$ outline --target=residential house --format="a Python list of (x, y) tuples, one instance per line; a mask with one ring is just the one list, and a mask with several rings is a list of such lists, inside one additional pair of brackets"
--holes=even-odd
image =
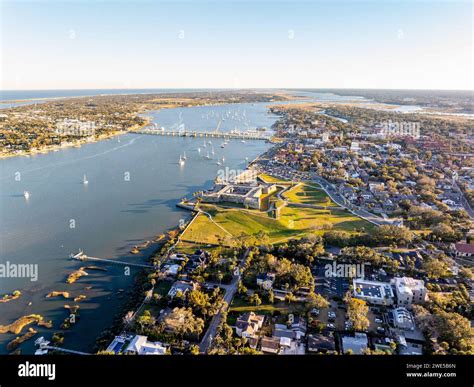
[(236, 334), (240, 337), (244, 337), (248, 338), (253, 337), (262, 326), (264, 321), (264, 315), (257, 315), (253, 312), (249, 312), (242, 315), (237, 318), (236, 325)]

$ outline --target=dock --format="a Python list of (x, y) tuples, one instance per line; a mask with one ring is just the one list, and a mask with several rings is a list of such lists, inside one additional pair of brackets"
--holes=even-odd
[(47, 355), (49, 350), (62, 352), (77, 355), (91, 355), (93, 354), (69, 349), (68, 349), (50, 345), (50, 341), (45, 340), (43, 336), (39, 338), (34, 341), (35, 346), (39, 347), (37, 351), (36, 349), (35, 355)]
[(139, 263), (132, 263), (114, 260), (96, 257), (94, 257), (88, 256), (81, 251), (78, 251), (80, 252), (74, 255), (72, 254), (71, 253), (70, 258), (77, 260), (84, 261), (96, 261), (122, 265), (127, 266), (132, 266), (145, 268), (152, 269), (157, 269), (160, 267), (151, 265)]

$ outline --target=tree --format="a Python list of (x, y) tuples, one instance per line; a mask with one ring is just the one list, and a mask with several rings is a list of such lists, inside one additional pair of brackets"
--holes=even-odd
[(409, 229), (404, 226), (400, 227), (392, 225), (382, 225), (375, 229), (374, 234), (375, 239), (380, 243), (388, 244), (393, 242), (401, 244), (406, 244), (412, 241), (413, 235)]
[(442, 341), (446, 341), (450, 346), (462, 351), (470, 352), (474, 353), (474, 331), (469, 320), (457, 313), (452, 313), (438, 310), (435, 317), (439, 334), (439, 339)]
[(209, 295), (199, 290), (196, 289), (189, 292), (187, 297), (189, 306), (204, 315), (208, 314), (207, 313), (207, 310), (210, 305), (210, 299)]
[(143, 314), (137, 318), (136, 322), (139, 327), (139, 329), (142, 333), (145, 328), (150, 327), (154, 325), (156, 321), (154, 317), (151, 314), (150, 310), (146, 309)]
[(365, 301), (355, 298), (349, 298), (347, 301), (347, 308), (348, 306), (347, 314), (349, 321), (351, 321), (355, 330), (362, 331), (367, 330), (369, 326), (368, 313), (369, 309)]
[(204, 320), (195, 316), (191, 308), (187, 308), (183, 307), (181, 308), (175, 307), (169, 315), (165, 317), (164, 322), (167, 327), (176, 333), (182, 338), (186, 335), (195, 334), (198, 336), (201, 334), (204, 328)]
[(307, 299), (307, 304), (308, 308), (315, 308), (319, 309), (328, 308), (330, 304), (329, 303), (323, 296), (312, 291), (308, 294)]
[(271, 304), (275, 303), (274, 302), (274, 294), (273, 290), (269, 290), (268, 293), (268, 302)]
[(430, 258), (432, 259), (426, 259), (423, 263), (422, 267), (423, 269), (427, 274), (429, 278), (439, 278), (447, 275), (447, 266), (442, 260), (434, 258)]
[(439, 223), (441, 224), (438, 224), (432, 228), (432, 234), (436, 237), (445, 242), (454, 242), (457, 238), (456, 234), (452, 227), (444, 223)]
[(262, 302), (260, 297), (256, 292), (249, 297), (249, 302), (257, 306), (260, 305), (261, 305)]
[(296, 300), (296, 296), (292, 293), (290, 292), (285, 295), (285, 301), (289, 303), (297, 301)]

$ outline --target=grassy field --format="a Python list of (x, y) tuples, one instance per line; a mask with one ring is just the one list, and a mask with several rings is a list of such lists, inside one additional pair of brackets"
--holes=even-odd
[(292, 183), (290, 181), (278, 178), (277, 177), (266, 174), (262, 174), (258, 175), (259, 180), (260, 179), (265, 183), (279, 183), (288, 184)]
[(267, 232), (271, 243), (282, 242), (293, 237), (302, 237), (308, 233), (321, 234), (330, 229), (352, 232), (370, 231), (373, 227), (370, 223), (342, 210), (331, 210), (285, 207), (281, 209), (279, 220), (272, 218), (268, 213), (264, 213), (254, 210), (229, 209), (207, 204), (201, 205), (201, 209), (209, 213), (220, 228), (207, 217), (201, 213), (194, 222), (182, 236), (182, 240), (188, 242), (197, 242), (213, 244), (220, 244), (242, 234), (253, 235), (261, 231)]
[(291, 202), (306, 204), (322, 206), (337, 206), (326, 193), (322, 189), (315, 186), (311, 186), (306, 184), (299, 184), (282, 195)]
[(305, 309), (304, 305), (300, 303), (288, 303), (280, 301), (276, 301), (275, 303), (271, 304), (262, 304), (257, 306), (253, 304), (249, 304), (247, 300), (243, 298), (238, 294), (234, 299), (230, 307), (229, 311), (231, 316), (235, 317), (243, 313), (248, 312), (254, 312), (258, 314), (269, 315), (273, 315), (276, 311), (283, 315), (286, 315), (290, 313), (303, 313)]

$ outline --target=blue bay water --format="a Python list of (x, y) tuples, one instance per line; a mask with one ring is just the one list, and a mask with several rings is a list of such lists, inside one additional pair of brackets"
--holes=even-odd
[[(265, 151), (271, 145), (261, 141), (246, 141), (233, 140), (223, 149), (219, 146), (222, 139), (212, 139), (215, 153), (210, 161), (196, 150), (202, 146), (203, 139), (126, 134), (108, 140), (29, 157), (17, 157), (0, 160), (0, 263), (10, 262), (39, 265), (38, 281), (32, 282), (28, 279), (9, 278), (0, 280), (0, 295), (19, 289), (23, 294), (21, 298), (0, 305), (0, 324), (9, 324), (22, 315), (37, 313), (54, 322), (54, 329), (34, 328), (47, 338), (59, 330), (59, 324), (69, 315), (64, 305), (73, 303), (72, 299), (45, 298), (46, 294), (54, 290), (70, 292), (73, 298), (83, 293), (88, 298), (79, 304), (81, 320), (71, 330), (66, 331), (65, 348), (90, 351), (97, 335), (111, 324), (114, 315), (127, 296), (121, 291), (130, 289), (136, 269), (132, 269), (132, 276), (125, 276), (120, 265), (106, 265), (106, 272), (92, 270), (74, 284), (65, 284), (68, 274), (80, 267), (81, 263), (68, 259), (68, 255), (82, 249), (88, 255), (133, 262), (144, 262), (150, 250), (138, 255), (130, 255), (131, 248), (177, 225), (180, 219), (185, 219), (190, 213), (175, 207), (182, 197), (191, 197), (193, 192), (211, 187), (220, 168), (245, 169), (247, 162)], [(179, 109), (166, 109), (150, 114), (158, 125), (171, 126), (179, 122), (199, 130), (208, 130), (216, 126), (216, 112), (241, 114), (245, 107), (248, 127), (269, 126), (276, 118), (268, 114), (265, 103), (246, 106), (233, 105)], [(6, 344), (16, 336), (4, 333), (0, 338), (0, 353), (6, 353)], [(242, 122), (229, 120), (222, 124), (220, 130), (230, 130)], [(23, 354), (34, 352), (33, 339), (22, 345)], [(188, 159), (183, 167), (178, 166), (179, 157), (185, 151)], [(225, 156), (224, 166), (217, 165), (217, 159)], [(25, 190), (31, 194), (28, 200), (22, 195)], [(89, 183), (83, 184), (84, 173)]]

